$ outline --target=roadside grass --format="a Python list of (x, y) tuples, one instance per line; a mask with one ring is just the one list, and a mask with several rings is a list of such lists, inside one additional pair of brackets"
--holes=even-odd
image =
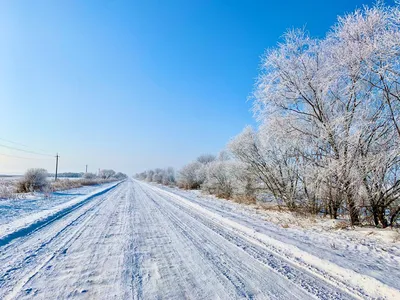
[[(56, 181), (52, 180), (48, 180), (47, 185), (41, 190), (44, 194), (49, 196), (52, 192), (61, 191), (70, 189), (79, 188), (85, 186), (91, 186), (103, 184), (113, 182), (117, 179), (102, 179), (98, 178), (88, 179), (83, 178), (70, 180), (72, 179), (64, 178), (66, 179), (60, 179)], [(5, 179), (0, 179), (0, 199), (21, 199), (32, 192), (23, 192), (19, 190), (20, 186), (21, 179), (11, 179), (7, 178)]]
[(0, 199), (15, 199), (17, 196), (15, 192), (15, 188), (16, 180), (6, 179), (0, 179)]
[(51, 192), (66, 190), (74, 188), (78, 188), (84, 186), (90, 186), (113, 182), (117, 180), (113, 179), (86, 179), (82, 178), (82, 179), (73, 180), (67, 179), (58, 179), (60, 180), (50, 182), (50, 188), (49, 188)]

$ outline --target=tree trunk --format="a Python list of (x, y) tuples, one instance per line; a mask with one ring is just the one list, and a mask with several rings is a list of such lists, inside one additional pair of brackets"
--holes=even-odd
[(358, 210), (355, 205), (354, 201), (351, 196), (348, 196), (347, 199), (350, 216), (351, 225), (354, 226), (354, 225), (358, 225), (360, 224)]
[(377, 208), (374, 204), (372, 207), (372, 212), (375, 225), (376, 226), (378, 226), (379, 225), (378, 212)]
[(385, 209), (384, 207), (380, 207), (379, 210), (378, 217), (380, 222), (382, 226), (382, 228), (386, 228), (388, 226), (388, 222), (386, 218), (385, 217)]
[(400, 205), (392, 215), (390, 221), (390, 226), (393, 226), (395, 221), (396, 221), (397, 217), (400, 213)]
[(337, 219), (338, 207), (335, 205), (333, 208), (333, 219)]

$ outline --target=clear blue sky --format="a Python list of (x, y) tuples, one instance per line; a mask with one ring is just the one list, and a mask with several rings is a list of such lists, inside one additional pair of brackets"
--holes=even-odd
[[(286, 29), (305, 25), (313, 36), (323, 36), (336, 20), (337, 16), (374, 1), (357, 0), (315, 1), (197, 1), (193, 0), (171, 1), (26, 1), (6, 0), (0, 2), (0, 132), (0, 138), (23, 144), (27, 147), (0, 140), (0, 144), (52, 154), (60, 152), (60, 171), (83, 171), (87, 163), (91, 172), (101, 168), (113, 168), (131, 174), (148, 168), (172, 166), (179, 167), (203, 153), (216, 153), (247, 124), (252, 124), (251, 102), (247, 102), (259, 69), (260, 57), (266, 48), (275, 46)], [(29, 167), (43, 167), (53, 172), (55, 159), (0, 147), (0, 173), (20, 173)], [(9, 155), (42, 159), (25, 159), (3, 155)]]

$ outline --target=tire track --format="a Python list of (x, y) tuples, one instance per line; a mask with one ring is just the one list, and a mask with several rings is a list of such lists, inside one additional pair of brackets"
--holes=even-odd
[[(308, 272), (303, 269), (299, 269), (288, 261), (283, 260), (275, 255), (275, 253), (251, 243), (248, 239), (244, 238), (240, 232), (234, 231), (227, 228), (207, 217), (178, 203), (172, 199), (168, 199), (164, 194), (158, 193), (155, 190), (145, 189), (149, 196), (159, 206), (162, 213), (167, 214), (170, 219), (174, 220), (177, 227), (180, 227), (182, 232), (190, 232), (191, 228), (186, 224), (193, 224), (193, 220), (216, 233), (232, 244), (246, 253), (259, 262), (282, 276), (287, 280), (293, 283), (310, 294), (320, 299), (352, 299), (354, 295), (353, 291), (349, 294), (334, 286), (313, 276), (313, 274)], [(198, 246), (200, 251), (204, 246), (200, 244)], [(194, 244), (197, 239), (193, 239)]]
[[(0, 272), (0, 297), (7, 299), (14, 298), (32, 278), (59, 254), (63, 253), (67, 250), (66, 246), (72, 243), (78, 238), (85, 228), (85, 225), (93, 219), (97, 212), (101, 210), (102, 206), (109, 196), (114, 194), (117, 190), (112, 190), (110, 194), (106, 194), (93, 198), (91, 202), (87, 202), (75, 209), (66, 216), (58, 221), (52, 222), (51, 226), (45, 226), (31, 234), (8, 245), (0, 252), (5, 254), (5, 257), (1, 256), (0, 261), (3, 266), (4, 272)], [(33, 238), (38, 235), (38, 240)], [(18, 249), (16, 254), (13, 249)], [(44, 235), (41, 231), (45, 231)]]

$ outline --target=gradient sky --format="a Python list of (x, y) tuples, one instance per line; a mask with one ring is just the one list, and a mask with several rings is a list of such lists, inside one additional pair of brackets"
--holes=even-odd
[(5, 146), (54, 155), (60, 153), (60, 171), (84, 171), (85, 165), (89, 164), (89, 171), (95, 171), (99, 168), (111, 168), (131, 174), (148, 168), (173, 166), (178, 168), (203, 153), (216, 153), (246, 125), (254, 123), (248, 98), (259, 70), (260, 57), (266, 49), (275, 46), (286, 29), (305, 26), (313, 36), (322, 37), (334, 23), (337, 16), (373, 2), (364, 0), (308, 1), (289, 0), (281, 1), (149, 1), (52, 1), (27, 1), (5, 0), (0, 2), (0, 133), (0, 173), (21, 173), (29, 167), (43, 167), (54, 173), (54, 158), (10, 149)]

